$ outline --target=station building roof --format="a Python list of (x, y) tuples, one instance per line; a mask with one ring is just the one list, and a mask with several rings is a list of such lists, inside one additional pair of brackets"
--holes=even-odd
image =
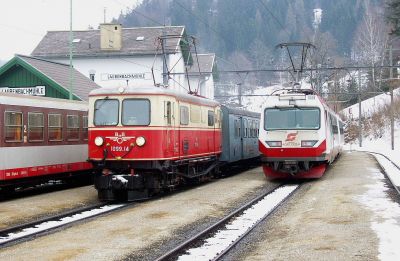
[[(45, 96), (49, 97), (67, 99), (69, 98), (70, 80), (70, 70), (69, 65), (28, 56), (20, 55), (15, 55), (15, 57), (1, 67), (0, 68), (0, 91), (2, 91), (6, 88), (10, 89), (15, 88), (20, 88), (38, 86), (46, 86), (46, 92)], [(101, 87), (95, 83), (78, 71), (73, 68), (72, 73), (73, 85), (72, 92), (74, 100), (88, 100), (88, 92)]]
[[(101, 48), (101, 29), (96, 29), (77, 31), (73, 31), (73, 53), (74, 57), (100, 57), (121, 56), (161, 54), (161, 47), (159, 44), (159, 37), (166, 36), (165, 49), (165, 53), (175, 53), (179, 51), (178, 47), (185, 32), (185, 26), (166, 26), (164, 27), (148, 27), (122, 28), (122, 44), (120, 50), (105, 50)], [(64, 58), (69, 56), (69, 43), (70, 31), (48, 31), (44, 37), (30, 55), (37, 57), (50, 58)]]

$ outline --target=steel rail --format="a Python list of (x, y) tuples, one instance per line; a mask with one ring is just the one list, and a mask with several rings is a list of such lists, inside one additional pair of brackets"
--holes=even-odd
[[(202, 239), (208, 234), (220, 227), (226, 224), (234, 217), (248, 209), (262, 199), (275, 191), (279, 188), (284, 186), (286, 184), (281, 184), (272, 190), (264, 193), (258, 196), (239, 208), (233, 211), (223, 218), (185, 241), (155, 260), (160, 261), (170, 260), (177, 256), (191, 245), (198, 241)], [(262, 221), (269, 216), (284, 202), (301, 186), (299, 186), (294, 190), (283, 200), (277, 205), (266, 215), (258, 221), (242, 235), (229, 246), (229, 247), (219, 254), (212, 260), (218, 260), (237, 244), (240, 241), (256, 226)]]
[(32, 221), (21, 224), (16, 225), (3, 229), (0, 230), (0, 237), (1, 237), (10, 233), (24, 229), (30, 227), (32, 227), (38, 224), (53, 220), (60, 219), (66, 216), (72, 215), (86, 211), (92, 209), (101, 207), (107, 205), (104, 203), (100, 203), (96, 204), (92, 204), (94, 205), (79, 208), (70, 210), (57, 214), (47, 217)]

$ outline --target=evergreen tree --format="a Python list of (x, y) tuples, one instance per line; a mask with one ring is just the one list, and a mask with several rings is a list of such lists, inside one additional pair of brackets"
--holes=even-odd
[(399, 35), (400, 35), (400, 0), (388, 0), (387, 4), (386, 13), (387, 20), (388, 20), (392, 27), (392, 34)]

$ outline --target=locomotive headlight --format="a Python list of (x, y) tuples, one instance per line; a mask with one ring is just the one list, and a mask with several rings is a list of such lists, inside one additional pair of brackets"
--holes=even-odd
[(136, 138), (136, 144), (140, 147), (144, 145), (146, 141), (144, 137), (140, 136)]
[(269, 147), (282, 147), (282, 142), (280, 141), (266, 141), (266, 143), (267, 143)]
[(104, 140), (101, 136), (97, 136), (94, 141), (96, 146), (102, 146), (104, 142)]
[(304, 147), (312, 147), (319, 141), (315, 140), (304, 140), (302, 141), (301, 142), (301, 146)]

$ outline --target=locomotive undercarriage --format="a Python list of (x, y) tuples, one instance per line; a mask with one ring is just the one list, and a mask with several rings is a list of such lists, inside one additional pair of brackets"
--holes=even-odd
[(125, 161), (107, 162), (103, 163), (99, 162), (93, 162), (97, 169), (97, 174), (95, 178), (95, 187), (98, 191), (99, 199), (104, 201), (115, 200), (126, 200), (131, 201), (145, 199), (155, 194), (174, 190), (176, 186), (184, 184), (195, 184), (206, 180), (214, 176), (218, 173), (218, 164), (217, 157), (213, 156), (187, 160), (171, 161), (145, 161), (131, 162)]
[(262, 160), (264, 171), (268, 176), (273, 177), (291, 177), (295, 178), (297, 177), (310, 175), (311, 177), (318, 176), (324, 171), (327, 163), (325, 159), (321, 157), (302, 159), (275, 159), (263, 157)]

